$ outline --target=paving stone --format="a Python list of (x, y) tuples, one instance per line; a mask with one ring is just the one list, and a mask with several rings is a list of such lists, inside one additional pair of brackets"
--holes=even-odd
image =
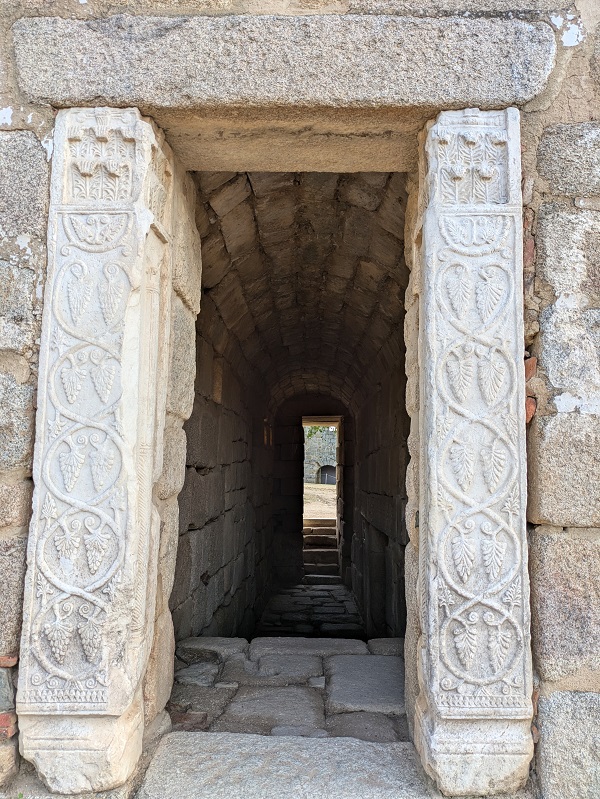
[(388, 714), (401, 715), (405, 713), (404, 698), (404, 662), (400, 657), (373, 655), (365, 656), (354, 656), (340, 655), (328, 658), (325, 662), (325, 669), (328, 677), (327, 700), (327, 710), (331, 713), (342, 713), (356, 711), (364, 711)]
[(178, 671), (175, 675), (175, 682), (185, 685), (194, 685), (202, 687), (211, 687), (214, 683), (219, 670), (219, 665), (212, 663), (206, 663), (200, 662)]
[(375, 655), (389, 655), (404, 658), (404, 638), (379, 638), (368, 640), (367, 645), (370, 652)]
[(368, 653), (366, 644), (361, 641), (350, 639), (338, 639), (293, 637), (282, 639), (274, 637), (260, 637), (252, 640), (250, 647), (250, 660), (256, 660), (267, 655), (314, 655), (323, 657), (328, 656), (345, 654), (350, 655), (362, 655)]
[(189, 638), (179, 642), (176, 650), (179, 658), (189, 664), (200, 662), (221, 662), (232, 655), (246, 652), (248, 648), (248, 640), (241, 638), (213, 637), (201, 637)]
[(216, 685), (210, 688), (175, 683), (167, 708), (170, 711), (174, 710), (179, 713), (184, 712), (207, 713), (207, 723), (210, 724), (223, 713), (224, 709), (236, 693), (238, 687), (231, 687), (227, 688)]
[(326, 728), (330, 736), (353, 738), (366, 741), (381, 742), (393, 742), (400, 740), (393, 720), (381, 713), (361, 712), (353, 712), (351, 713), (343, 713), (331, 716), (327, 720)]
[(250, 661), (240, 654), (226, 660), (222, 673), (222, 680), (233, 680), (242, 685), (269, 686), (284, 686), (299, 683), (305, 683), (311, 677), (321, 675), (323, 670), (321, 658), (313, 656), (268, 655), (257, 661)]
[(421, 769), (414, 747), (409, 743), (382, 744), (339, 738), (316, 739), (304, 737), (237, 735), (222, 733), (195, 733), (175, 732), (164, 737), (144, 778), (137, 799), (237, 799), (243, 795), (246, 799), (280, 799), (287, 796), (302, 799), (423, 799), (442, 796), (431, 788)]
[(281, 726), (273, 727), (270, 734), (273, 736), (296, 736), (314, 738), (323, 738), (328, 737), (327, 731), (322, 729), (316, 729), (305, 726), (291, 726)]
[(241, 687), (235, 697), (221, 716), (212, 726), (212, 730), (222, 732), (256, 733), (266, 735), (270, 734), (272, 728), (279, 726), (301, 726), (316, 729), (324, 728), (325, 721), (323, 703), (320, 693), (313, 689), (299, 686), (290, 686), (281, 688)]

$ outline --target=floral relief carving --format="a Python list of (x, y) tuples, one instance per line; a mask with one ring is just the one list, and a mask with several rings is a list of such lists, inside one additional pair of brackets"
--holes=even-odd
[[(531, 714), (531, 670), (528, 652), (529, 619), (523, 588), (527, 581), (524, 524), (525, 496), (522, 452), (524, 447), (522, 353), (519, 175), (510, 173), (509, 146), (509, 127), (518, 132), (518, 126), (506, 112), (444, 112), (429, 133), (428, 144), (430, 205), (425, 216), (425, 277), (421, 314), (425, 321), (431, 369), (426, 371), (424, 428), (428, 443), (423, 465), (430, 505), (421, 505), (421, 529), (427, 529), (428, 554), (423, 557), (430, 594), (425, 611), (428, 627), (424, 635), (428, 655), (430, 712), (436, 719), (492, 718), (527, 719)], [(503, 752), (504, 742), (487, 741), (489, 751)]]
[[(126, 399), (123, 372), (127, 336), (139, 348), (157, 348), (156, 339), (144, 331), (157, 329), (158, 306), (145, 299), (156, 292), (146, 284), (144, 246), (147, 228), (133, 204), (142, 202), (151, 183), (168, 208), (170, 186), (161, 181), (171, 175), (164, 154), (157, 155), (151, 127), (132, 111), (98, 109), (63, 112), (57, 135), (54, 170), (67, 174), (66, 183), (58, 178), (50, 213), (50, 264), (44, 310), (46, 336), (42, 339), (34, 510), (31, 532), (35, 553), (27, 583), (19, 698), (20, 713), (111, 713), (132, 701), (117, 686), (135, 678), (125, 675), (128, 660), (137, 657), (125, 620), (131, 609), (120, 604), (135, 594), (146, 596), (147, 562), (134, 560), (131, 553), (142, 552), (136, 539), (151, 536), (148, 527), (152, 509), (150, 487), (139, 484), (139, 473), (152, 475), (152, 452), (138, 445), (136, 424), (123, 429), (123, 403), (140, 402), (134, 395), (149, 378), (140, 372), (141, 362), (127, 361), (135, 376)], [(134, 292), (142, 310), (139, 321), (129, 323), (127, 313)], [(149, 437), (154, 431), (153, 404), (147, 417), (138, 412)], [(163, 159), (160, 176), (153, 173), (150, 165)]]

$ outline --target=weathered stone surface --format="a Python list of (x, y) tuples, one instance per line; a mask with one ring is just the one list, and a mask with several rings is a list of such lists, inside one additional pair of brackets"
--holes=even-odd
[(174, 661), (175, 646), (171, 613), (166, 607), (155, 621), (154, 628), (153, 642), (143, 681), (144, 709), (144, 726), (150, 724), (164, 709), (170, 695), (173, 683)]
[(351, 654), (357, 655), (368, 654), (367, 646), (364, 642), (350, 639), (316, 639), (291, 637), (287, 638), (259, 637), (252, 640), (250, 644), (249, 656), (252, 661), (268, 655), (310, 655), (322, 657), (327, 657), (332, 655)]
[(533, 647), (536, 670), (542, 679), (553, 681), (569, 676), (582, 669), (600, 671), (600, 531), (591, 534), (573, 529), (570, 536), (561, 530), (541, 527), (535, 530), (530, 542), (530, 562), (532, 597)]
[(549, 181), (552, 193), (557, 194), (564, 194), (575, 197), (587, 197), (600, 195), (600, 122), (587, 122), (575, 124), (561, 124), (545, 129), (538, 148), (537, 163), (540, 174)]
[(577, 210), (560, 203), (547, 203), (540, 208), (536, 243), (538, 251), (536, 273), (551, 290), (555, 299), (540, 312), (539, 362), (553, 395), (553, 402), (558, 412), (578, 411), (598, 415), (600, 411), (600, 337), (598, 325), (600, 302), (600, 212), (592, 210)]
[(0, 172), (3, 178), (0, 188), (0, 233), (5, 237), (34, 236), (44, 239), (46, 235), (48, 200), (48, 183), (49, 167), (44, 149), (35, 135), (28, 131), (0, 131)]
[(0, 574), (2, 574), (2, 600), (0, 604), (0, 655), (8, 656), (17, 652), (19, 648), (19, 640), (22, 618), (24, 575), (26, 570), (26, 537), (12, 537), (6, 538), (0, 537)]
[(14, 697), (13, 674), (12, 669), (6, 668), (0, 668), (0, 713), (3, 713), (14, 710)]
[(220, 733), (172, 733), (164, 738), (144, 779), (137, 799), (231, 799), (242, 791), (248, 799), (279, 799), (283, 796), (300, 796), (304, 799), (320, 799), (331, 796), (337, 799), (388, 799), (392, 796), (404, 799), (429, 799), (433, 796), (419, 765), (412, 744), (381, 744), (343, 739), (315, 739), (304, 737), (271, 737)]
[[(13, 28), (20, 86), (32, 98), (64, 107), (89, 102), (147, 107), (197, 108), (205, 104), (270, 104), (327, 106), (442, 106), (508, 105), (528, 101), (543, 89), (553, 64), (555, 47), (553, 31), (547, 24), (494, 19), (417, 19), (380, 16), (333, 16), (307, 17), (246, 16), (169, 18), (116, 16), (90, 23), (49, 17), (20, 19)], [(90, 56), (82, 63), (76, 56), (82, 48)], [(457, 70), (456, 53), (461, 52), (461, 68)], [(282, 62), (288, 66), (281, 76)]]
[[(0, 259), (0, 349), (9, 350), (21, 353), (31, 348), (39, 331), (37, 321), (33, 312), (36, 277), (34, 270), (25, 263), (11, 263)], [(25, 240), (29, 237), (24, 234), (23, 242), (25, 251), (28, 249)]]
[(561, 526), (600, 527), (600, 482), (589, 477), (597, 473), (598, 453), (600, 446), (600, 417), (575, 413), (560, 413), (554, 416), (533, 416), (528, 437), (528, 454), (530, 465), (528, 476), (528, 520), (534, 523)]
[(327, 658), (325, 666), (328, 677), (327, 698), (328, 713), (343, 713), (356, 711), (400, 715), (405, 714), (404, 697), (404, 667), (402, 658), (381, 655), (353, 656), (342, 655)]
[(19, 759), (18, 744), (16, 737), (7, 741), (0, 741), (0, 788), (9, 785), (18, 772)]
[(367, 643), (369, 651), (375, 655), (386, 655), (404, 658), (404, 638), (381, 638), (377, 639), (370, 639)]
[(4, 482), (0, 482), (0, 527), (22, 527), (28, 523), (31, 515), (31, 499), (33, 486), (31, 481), (21, 481), (15, 484), (11, 484)]
[(211, 729), (220, 732), (245, 732), (269, 735), (273, 727), (284, 726), (294, 726), (311, 727), (315, 729), (323, 729), (325, 724), (323, 701), (319, 692), (310, 688), (299, 686), (287, 687), (241, 687), (225, 711), (213, 724)]
[(541, 697), (538, 704), (538, 721), (540, 736), (536, 761), (541, 790), (545, 799), (595, 799), (600, 793), (600, 759), (598, 755), (600, 748), (600, 693), (556, 692), (547, 697)]
[(184, 712), (190, 711), (197, 714), (205, 713), (207, 727), (221, 715), (238, 690), (237, 686), (233, 687), (224, 687), (218, 684), (211, 688), (207, 688), (195, 685), (186, 685), (175, 683), (168, 705), (169, 709)]
[(268, 655), (263, 657), (258, 661), (247, 660), (243, 655), (230, 657), (223, 667), (222, 679), (235, 681), (242, 685), (273, 686), (284, 686), (299, 683), (305, 683), (312, 677), (322, 675), (323, 670), (321, 658), (315, 656), (293, 655)]
[(212, 663), (204, 663), (200, 662), (179, 670), (175, 674), (175, 681), (183, 685), (196, 685), (200, 687), (212, 687), (219, 672), (219, 665)]
[(331, 737), (344, 737), (367, 741), (383, 743), (394, 742), (399, 740), (393, 721), (382, 713), (366, 712), (343, 713), (330, 717), (327, 721), (326, 729)]
[(221, 662), (232, 655), (245, 653), (248, 649), (248, 640), (241, 638), (215, 637), (205, 637), (187, 638), (177, 643), (177, 656), (188, 664), (199, 662)]
[(162, 474), (156, 485), (156, 490), (160, 499), (166, 499), (179, 493), (183, 487), (185, 476), (186, 450), (186, 434), (180, 425), (170, 425), (165, 428), (163, 448), (163, 469)]
[(172, 296), (171, 320), (172, 327), (171, 334), (169, 380), (167, 399), (167, 410), (183, 420), (188, 419), (192, 411), (194, 398), (195, 358), (195, 313), (185, 306), (179, 296)]
[(33, 412), (33, 386), (19, 384), (12, 375), (0, 373), (0, 436), (2, 443), (0, 450), (0, 471), (21, 468), (27, 469), (31, 467), (33, 444), (34, 425)]

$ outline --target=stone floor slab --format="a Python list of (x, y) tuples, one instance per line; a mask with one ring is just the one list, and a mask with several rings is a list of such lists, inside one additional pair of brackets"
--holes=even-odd
[(314, 655), (322, 657), (337, 655), (367, 655), (368, 651), (366, 644), (362, 641), (351, 639), (312, 638), (294, 637), (283, 638), (273, 637), (260, 637), (254, 639), (250, 645), (250, 660), (256, 660), (267, 655)]
[(270, 734), (273, 727), (288, 726), (299, 726), (316, 729), (324, 729), (325, 723), (323, 700), (319, 691), (304, 686), (292, 686), (280, 688), (272, 687), (245, 687), (240, 688), (236, 695), (224, 712), (213, 724), (211, 729), (218, 732)]
[(337, 737), (347, 737), (365, 741), (384, 743), (391, 743), (400, 740), (393, 720), (384, 714), (364, 712), (353, 712), (333, 715), (327, 721), (326, 728), (330, 736)]
[(243, 638), (211, 637), (197, 637), (186, 639), (178, 643), (176, 648), (177, 656), (183, 661), (189, 664), (200, 662), (220, 662), (235, 654), (245, 653), (248, 648), (248, 641)]
[(360, 711), (398, 715), (405, 714), (404, 689), (404, 661), (398, 657), (379, 655), (355, 656), (339, 655), (327, 659), (325, 669), (328, 676), (327, 699), (327, 709), (329, 713), (340, 713)]
[(137, 799), (260, 799), (280, 799), (287, 796), (297, 799), (430, 799), (441, 795), (431, 792), (412, 745), (407, 743), (381, 744), (345, 739), (321, 739), (282, 736), (272, 737), (219, 733), (180, 733), (171, 733), (164, 738), (147, 773)]
[(370, 652), (375, 655), (381, 655), (394, 656), (404, 658), (404, 638), (379, 638), (368, 640), (367, 644)]

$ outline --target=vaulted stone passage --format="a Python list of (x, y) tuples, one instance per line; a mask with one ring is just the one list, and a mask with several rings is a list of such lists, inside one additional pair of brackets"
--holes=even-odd
[(194, 410), (185, 427), (187, 435), (186, 478), (180, 501), (180, 536), (174, 589), (170, 600), (177, 640), (198, 634), (251, 636), (269, 597), (278, 586), (299, 584), (303, 579), (302, 542), (303, 416), (336, 416), (342, 420), (340, 451), (343, 465), (338, 506), (338, 557), (343, 581), (353, 590), (368, 635), (403, 635), (405, 625), (403, 563), (406, 540), (404, 520), (407, 419), (404, 392), (403, 298), (409, 276), (403, 258), (405, 176), (398, 173), (259, 173), (205, 172), (192, 174), (198, 190), (196, 220), (202, 243), (202, 302), (196, 325), (196, 376)]

